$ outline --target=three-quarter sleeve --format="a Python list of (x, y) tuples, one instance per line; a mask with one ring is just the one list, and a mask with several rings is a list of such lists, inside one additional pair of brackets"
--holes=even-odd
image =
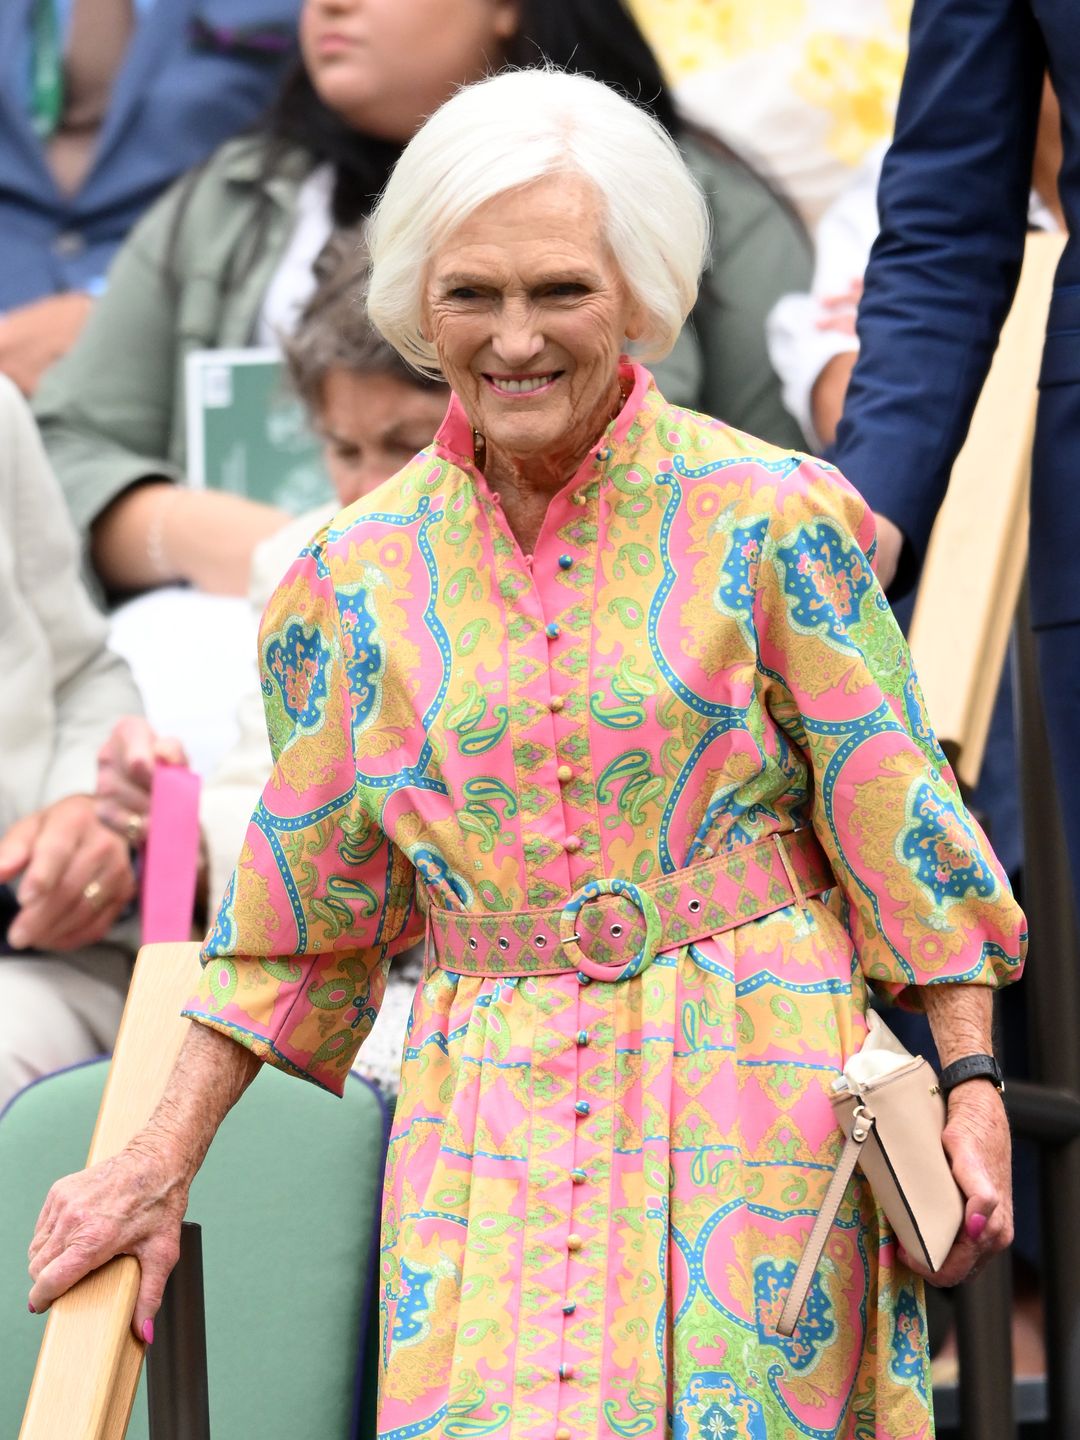
[(810, 808), (814, 828), (832, 863), (863, 972), (871, 981), (894, 994), (936, 983), (1002, 984), (1020, 974), (1026, 942), (1025, 920), (983, 832), (965, 808), (949, 766), (933, 734), (906, 644), (871, 568), (874, 540), (874, 519), (859, 495), (833, 470), (806, 460), (779, 486), (758, 564), (755, 607), (758, 650), (757, 679), (765, 705), (780, 730), (805, 756), (813, 778)]
[(408, 860), (383, 832), (369, 794), (358, 783), (347, 667), (352, 638), (343, 628), (328, 558), (319, 536), (296, 560), (269, 603), (260, 629), (259, 648), (262, 690), (274, 767), (248, 827), (239, 860), (204, 947), (200, 988), (183, 1013), (223, 1032), (280, 1068), (302, 1075), (340, 1095), (350, 1064), (377, 1015), (391, 955), (416, 940), (422, 926), (414, 908), (414, 871)]

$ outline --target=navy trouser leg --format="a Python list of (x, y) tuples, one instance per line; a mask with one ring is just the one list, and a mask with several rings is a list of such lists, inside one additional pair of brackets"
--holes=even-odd
[(1056, 785), (1068, 850), (1074, 895), (1080, 915), (1080, 622), (1040, 628), (1036, 633), (1043, 703)]

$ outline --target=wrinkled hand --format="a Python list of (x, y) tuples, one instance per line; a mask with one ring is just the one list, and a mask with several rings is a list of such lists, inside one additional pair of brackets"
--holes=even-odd
[(988, 1080), (971, 1080), (959, 1086), (949, 1095), (947, 1123), (942, 1138), (956, 1182), (966, 1199), (962, 1229), (940, 1270), (930, 1273), (901, 1251), (900, 1258), (906, 1266), (936, 1286), (952, 1286), (969, 1277), (993, 1255), (1010, 1244), (1013, 1236), (1011, 1181), (1011, 1140), (1005, 1109), (1000, 1097)]
[(137, 1339), (153, 1341), (153, 1319), (160, 1308), (164, 1286), (179, 1254), (180, 1232), (190, 1182), (182, 1166), (175, 1165), (167, 1152), (137, 1137), (115, 1157), (57, 1181), (50, 1190), (39, 1217), (29, 1249), (29, 1272), (33, 1282), (29, 1295), (29, 1308), (38, 1314), (85, 1276), (119, 1254), (131, 1254), (140, 1261), (141, 1282), (131, 1324)]
[(45, 370), (70, 349), (79, 335), (93, 304), (92, 298), (83, 292), (67, 292), (48, 297), (6, 312), (0, 319), (0, 371), (5, 372), (28, 397), (33, 394)]
[(904, 534), (896, 524), (885, 516), (875, 512), (875, 518), (877, 533), (877, 548), (873, 568), (883, 590), (887, 590), (895, 578), (904, 542)]
[(21, 875), (15, 894), (21, 908), (8, 930), (8, 943), (15, 949), (30, 948), (65, 951), (101, 940), (134, 896), (136, 884), (127, 843), (99, 820), (92, 796), (70, 796), (13, 824), (0, 841), (0, 883)]
[(144, 841), (149, 810), (151, 782), (155, 763), (159, 761), (169, 764), (186, 765), (187, 757), (179, 740), (158, 736), (142, 716), (132, 715), (120, 718), (98, 754), (97, 811), (102, 822), (135, 846)]

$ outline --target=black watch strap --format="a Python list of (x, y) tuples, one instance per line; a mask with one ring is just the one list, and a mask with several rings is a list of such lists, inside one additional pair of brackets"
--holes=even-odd
[(989, 1079), (1000, 1092), (1004, 1092), (1004, 1078), (998, 1063), (991, 1054), (979, 1053), (962, 1057), (942, 1069), (939, 1082), (942, 1094), (946, 1095), (959, 1084), (974, 1079)]

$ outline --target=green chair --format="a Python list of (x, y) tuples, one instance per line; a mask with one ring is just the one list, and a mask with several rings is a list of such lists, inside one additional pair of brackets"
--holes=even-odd
[[(202, 1225), (210, 1409), (213, 1440), (289, 1440), (310, 1436), (333, 1440), (373, 1435), (377, 1242), (387, 1123), (385, 1105), (375, 1088), (351, 1076), (343, 1102), (266, 1067), (224, 1123), (192, 1190), (188, 1218)], [(101, 1059), (49, 1076), (18, 1094), (0, 1118), (0, 1438), (17, 1437), (41, 1338), (41, 1322), (27, 1313), (26, 1248), (41, 1204), (52, 1180), (84, 1165), (109, 1062)], [(147, 1436), (144, 1379), (128, 1429), (130, 1440)]]

